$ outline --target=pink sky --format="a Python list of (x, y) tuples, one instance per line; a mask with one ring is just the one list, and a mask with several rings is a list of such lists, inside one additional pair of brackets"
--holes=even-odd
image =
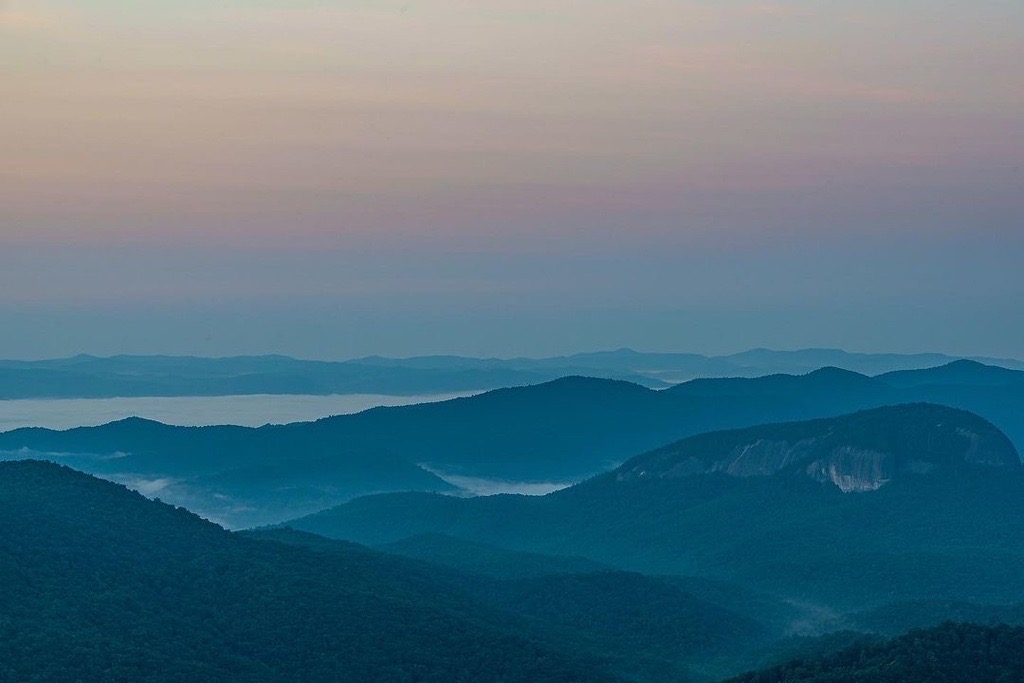
[[(343, 292), (394, 302), (395, 290), (438, 291), (437, 307), (458, 307), (460, 287), (527, 297), (542, 266), (560, 274), (544, 278), (547, 304), (577, 312), (626, 290), (638, 297), (649, 260), (729, 264), (778, 282), (805, 249), (840, 264), (853, 248), (871, 278), (907, 302), (920, 283), (899, 279), (899, 267), (872, 277), (871, 262), (912, 263), (921, 253), (940, 254), (917, 269), (930, 284), (925, 300), (940, 311), (946, 260), (961, 254), (1001, 269), (1007, 255), (1024, 253), (1024, 6), (1018, 3), (601, 1), (281, 2), (277, 1), (0, 0), (0, 151), (0, 306), (76, 306), (76, 310), (140, 303), (185, 305), (202, 291), (252, 303), (286, 291), (310, 305), (327, 305)], [(1006, 317), (1011, 271), (983, 275), (964, 303)], [(707, 298), (729, 307), (763, 296), (781, 306), (793, 290), (746, 291), (709, 275)], [(809, 291), (831, 291), (839, 304), (869, 305), (855, 278), (805, 283)], [(579, 293), (574, 283), (592, 281), (585, 260), (614, 263), (615, 280)], [(331, 258), (375, 271), (343, 277), (321, 262)], [(660, 289), (695, 287), (694, 281), (665, 272)], [(198, 255), (221, 276), (187, 277)], [(486, 274), (501, 259), (513, 264), (493, 282)], [(131, 287), (111, 285), (111, 271), (133, 279)], [(658, 296), (652, 319), (672, 307)]]

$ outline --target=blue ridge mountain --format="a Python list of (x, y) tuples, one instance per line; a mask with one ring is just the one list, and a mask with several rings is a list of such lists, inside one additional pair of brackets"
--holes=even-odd
[(660, 392), (625, 381), (571, 376), (542, 384), (496, 390), (475, 396), (437, 403), (378, 409), (306, 423), (255, 428), (225, 427), (185, 428), (132, 419), (98, 427), (63, 431), (27, 429), (0, 434), (0, 458), (46, 457), (130, 485), (235, 528), (274, 523), (336, 505), (359, 495), (392, 491), (456, 492), (456, 476), (501, 482), (571, 483), (617, 466), (632, 456), (698, 433), (757, 424), (829, 417), (870, 407), (926, 401), (973, 411), (994, 423), (1019, 447), (1024, 446), (1024, 373), (961, 361), (956, 365), (916, 371), (911, 382), (906, 375), (869, 377), (846, 370), (826, 367), (804, 375), (694, 380)]

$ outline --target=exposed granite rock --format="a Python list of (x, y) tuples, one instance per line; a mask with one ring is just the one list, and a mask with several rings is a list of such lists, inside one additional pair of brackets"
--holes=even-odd
[(876, 451), (859, 449), (849, 446), (842, 446), (832, 450), (827, 458), (813, 461), (806, 469), (807, 474), (819, 482), (831, 482), (845, 492), (860, 492), (876, 490), (891, 480), (895, 472), (895, 459), (892, 454)]
[(844, 492), (872, 492), (900, 477), (959, 471), (963, 468), (1021, 468), (1020, 458), (1009, 439), (989, 422), (971, 413), (926, 403), (881, 408), (829, 419), (771, 425), (695, 436), (638, 457), (626, 463), (613, 474), (620, 481), (675, 478), (719, 473), (735, 477), (761, 477), (793, 472), (819, 482), (832, 484)]

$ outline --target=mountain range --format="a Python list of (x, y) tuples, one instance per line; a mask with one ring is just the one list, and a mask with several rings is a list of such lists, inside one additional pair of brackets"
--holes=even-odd
[(298, 530), (370, 544), (397, 543), (409, 537), (435, 534), (527, 552), (582, 556), (623, 570), (720, 579), (816, 608), (828, 617), (898, 600), (956, 600), (975, 603), (1024, 602), (1024, 590), (1014, 578), (1024, 571), (1024, 477), (1018, 452), (1009, 439), (985, 419), (964, 411), (928, 403), (878, 408), (834, 418), (748, 428), (691, 437), (631, 459), (613, 471), (543, 497), (504, 495), (470, 499), (422, 493), (397, 493), (365, 497), (289, 523)]
[(339, 680), (426, 681), (508, 680), (513, 681), (611, 681), (617, 678), (585, 654), (560, 652), (541, 629), (530, 628), (431, 577), (430, 568), (354, 546), (337, 544), (331, 553), (234, 535), (181, 509), (151, 501), (123, 488), (53, 464), (27, 461), (0, 464), (0, 573), (5, 587), (0, 602), (0, 679), (15, 681), (335, 681)]
[[(1014, 680), (1024, 672), (1019, 629), (998, 625), (945, 624), (887, 641), (881, 638), (902, 622), (931, 626), (950, 614), (988, 621), (1019, 620), (1021, 553), (1023, 465), (1011, 441), (980, 416), (942, 406), (915, 404), (873, 409), (835, 418), (767, 425), (691, 437), (636, 457), (615, 470), (546, 497), (500, 496), (467, 499), (419, 494), (369, 496), (285, 527), (231, 533), (182, 509), (54, 463), (30, 460), (0, 463), (0, 679), (16, 681), (609, 681), (703, 683), (738, 675), (737, 681), (861, 681)], [(844, 487), (847, 475), (868, 477), (869, 486)], [(858, 453), (852, 474), (843, 469), (852, 449)], [(752, 452), (754, 444), (789, 444), (785, 447)], [(376, 549), (330, 536), (376, 542)]]
[[(265, 394), (376, 394), (408, 396), (469, 392), (539, 383), (573, 375), (626, 380), (656, 389), (699, 377), (752, 377), (779, 373), (802, 374), (827, 365), (871, 375), (898, 370), (922, 369), (951, 362), (960, 358), (941, 354), (859, 354), (831, 349), (809, 349), (790, 351), (759, 349), (719, 357), (684, 353), (645, 353), (622, 350), (543, 358), (473, 358), (454, 356), (429, 356), (398, 359), (374, 356), (344, 361), (310, 361), (281, 356), (210, 358), (162, 356), (119, 356), (104, 358), (86, 355), (63, 359), (31, 361), (0, 361), (0, 399), (37, 398), (92, 398), (156, 396), (215, 396)], [(971, 360), (1024, 371), (1024, 361), (978, 357)]]
[[(535, 571), (528, 576), (499, 578), (390, 554), (289, 529), (230, 533), (184, 510), (147, 499), (120, 486), (49, 462), (21, 461), (0, 463), (0, 572), (5, 588), (0, 599), (0, 679), (15, 681), (364, 681), (631, 681), (635, 683), (710, 681), (740, 670), (783, 636), (774, 625), (743, 613), (744, 591), (689, 590), (688, 581), (579, 566), (572, 568), (553, 557), (551, 571), (539, 571), (541, 556), (531, 556)], [(733, 605), (717, 599), (730, 592)]]
[(26, 429), (0, 434), (0, 458), (49, 458), (128, 485), (235, 528), (274, 523), (308, 514), (368, 493), (407, 491), (459, 493), (467, 481), (480, 481), (498, 491), (510, 481), (550, 483), (549, 490), (613, 468), (631, 457), (685, 437), (711, 431), (765, 423), (828, 417), (866, 408), (913, 402), (929, 402), (970, 410), (995, 424), (1020, 448), (1024, 445), (1024, 372), (960, 360), (937, 368), (889, 373), (873, 377), (830, 367), (806, 374), (693, 380), (659, 392), (621, 380), (569, 377), (537, 385), (496, 390), (475, 396), (436, 403), (377, 409), (305, 423), (251, 429), (239, 427), (174, 427), (137, 419), (65, 431)]

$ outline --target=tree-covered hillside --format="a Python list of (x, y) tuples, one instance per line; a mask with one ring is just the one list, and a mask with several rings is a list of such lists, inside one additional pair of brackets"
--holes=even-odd
[(576, 574), (606, 571), (612, 568), (586, 558), (518, 552), (485, 543), (469, 541), (439, 534), (423, 534), (380, 546), (379, 550), (392, 554), (414, 558), (496, 578), (509, 579), (532, 578), (554, 574)]
[(1024, 628), (1017, 627), (948, 623), (931, 629), (914, 631), (886, 643), (865, 642), (824, 657), (800, 660), (732, 679), (732, 683), (1014, 683), (1024, 680)]
[(931, 474), (950, 475), (974, 469), (995, 468), (1013, 474), (1021, 472), (1020, 457), (1010, 440), (991, 423), (968, 412), (927, 404), (910, 404), (866, 410), (842, 417), (752, 427), (699, 435), (676, 442), (630, 460), (614, 472), (617, 481), (667, 479), (715, 473), (738, 477), (804, 475), (821, 482), (828, 482), (845, 491), (872, 491), (899, 478)]
[[(821, 438), (834, 449), (864, 446), (866, 441), (829, 442), (830, 434), (841, 434), (849, 424), (881, 452), (891, 443), (899, 448), (892, 456), (914, 454), (933, 467), (910, 466), (876, 490), (846, 493), (832, 483), (806, 476), (806, 465), (777, 470), (769, 476), (733, 476), (719, 471), (680, 477), (627, 477), (648, 455), (626, 463), (616, 471), (544, 497), (498, 496), (470, 500), (424, 494), (392, 494), (363, 498), (293, 523), (296, 527), (329, 536), (373, 544), (388, 543), (419, 534), (437, 533), (522, 551), (580, 555), (627, 570), (718, 578), (789, 597), (852, 609), (911, 599), (953, 599), (972, 602), (1012, 602), (1024, 599), (1024, 591), (1014, 577), (1024, 572), (1024, 554), (1019, 541), (1024, 535), (1024, 481), (1014, 448), (979, 417), (937, 406), (883, 408), (859, 415), (798, 425), (770, 425), (744, 432), (741, 441), (778, 438), (780, 430), (796, 434), (798, 439)], [(976, 460), (979, 431), (988, 432), (999, 458)], [(709, 437), (709, 443), (722, 442), (725, 456), (736, 447), (736, 435)]]
[(66, 468), (39, 462), (0, 463), (0, 670), (0, 680), (21, 681), (358, 681), (589, 681), (614, 679), (585, 656), (561, 653), (506, 617), (366, 549), (321, 555), (307, 549), (238, 537), (188, 513)]
[(146, 499), (122, 487), (50, 463), (23, 461), (0, 464), (0, 579), (0, 680), (23, 681), (453, 681), (633, 681), (637, 683), (708, 681), (729, 660), (771, 642), (778, 634), (777, 627), (689, 592), (686, 582), (601, 569), (585, 561), (528, 556), (531, 576), (506, 579), (382, 553), (357, 545), (285, 529), (230, 533), (184, 510)]
[[(485, 565), (486, 574), (453, 569), (398, 557), (391, 564), (425, 580), (424, 586), (445, 593), (457, 593), (505, 615), (513, 623), (521, 619), (527, 631), (559, 646), (600, 661), (609, 669), (633, 681), (653, 683), (714, 680), (721, 671), (734, 672), (742, 668), (734, 665), (750, 653), (771, 645), (786, 628), (769, 614), (781, 606), (733, 586), (710, 587), (689, 579), (651, 576), (586, 567), (572, 572), (564, 563), (558, 572), (560, 558), (546, 555), (547, 570), (541, 570), (541, 556), (530, 554), (527, 561), (533, 576), (500, 579), (494, 575), (494, 565)], [(351, 544), (285, 528), (240, 533), (249, 537), (301, 546), (321, 553), (346, 555), (367, 549)], [(450, 553), (454, 548), (449, 539), (438, 539)], [(430, 539), (419, 539), (418, 547), (424, 547)], [(470, 548), (470, 557), (476, 557), (477, 549)], [(505, 559), (518, 555), (507, 551)]]

